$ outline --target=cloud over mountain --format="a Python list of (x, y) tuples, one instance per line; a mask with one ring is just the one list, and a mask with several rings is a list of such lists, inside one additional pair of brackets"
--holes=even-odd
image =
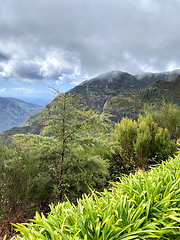
[(170, 1), (166, 0), (139, 0), (135, 1), (129, 0), (124, 1), (106, 0), (92, 1), (80, 0), (73, 1), (55, 0), (15, 0), (0, 1), (0, 31), (1, 35), (0, 44), (0, 78), (9, 81), (21, 81), (29, 84), (35, 81), (43, 81), (46, 79), (52, 79), (57, 84), (65, 83), (80, 82), (85, 78), (90, 78), (102, 72), (113, 70), (120, 70), (129, 72), (133, 74), (142, 71), (165, 71), (180, 67), (180, 50), (179, 46), (180, 38), (179, 28), (180, 22), (180, 14), (179, 16), (180, 2), (177, 0)]

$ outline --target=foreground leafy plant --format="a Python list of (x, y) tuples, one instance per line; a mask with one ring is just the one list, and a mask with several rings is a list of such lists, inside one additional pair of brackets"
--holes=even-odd
[(90, 196), (84, 195), (82, 199), (79, 199), (76, 206), (70, 203), (69, 201), (50, 206), (51, 210), (47, 218), (42, 214), (36, 213), (35, 219), (31, 220), (29, 224), (16, 224), (17, 231), (20, 231), (22, 236), (18, 235), (13, 239), (47, 239), (78, 240), (82, 239), (91, 240), (110, 240), (121, 239), (125, 240), (134, 239), (180, 239), (180, 153), (175, 159), (171, 159), (170, 161), (150, 170), (148, 173), (141, 170), (134, 175), (124, 176), (120, 183), (114, 183), (111, 191), (104, 190), (103, 194), (93, 192)]

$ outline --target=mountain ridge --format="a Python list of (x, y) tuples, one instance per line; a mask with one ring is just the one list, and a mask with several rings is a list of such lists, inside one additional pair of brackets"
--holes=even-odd
[(5, 97), (0, 97), (0, 132), (2, 132), (16, 126), (18, 126), (28, 119), (31, 112), (37, 110), (35, 109), (40, 108), (43, 106), (36, 104), (32, 103), (28, 103), (24, 101), (17, 98)]
[(112, 97), (116, 96), (120, 94), (131, 93), (147, 87), (152, 84), (158, 80), (162, 80), (169, 81), (175, 80), (180, 74), (180, 69), (175, 69), (177, 70), (172, 71), (156, 73), (142, 73), (138, 75), (132, 75), (126, 72), (118, 71), (112, 71), (105, 73), (103, 73), (89, 80), (86, 80), (72, 89), (66, 93), (78, 94), (85, 99), (86, 103), (86, 109), (90, 109), (97, 110), (101, 113), (103, 112), (103, 108), (107, 100)]
[(103, 114), (110, 116), (111, 120), (116, 122), (120, 121), (123, 117), (127, 117), (132, 119), (137, 120), (139, 114), (143, 114), (144, 110), (144, 105), (147, 105), (156, 106), (157, 109), (160, 105), (161, 107), (164, 101), (168, 104), (176, 104), (180, 106), (180, 76), (178, 76), (178, 78), (172, 81), (158, 80), (154, 83), (150, 85), (146, 88), (132, 93), (118, 95), (107, 100), (107, 101), (104, 106), (103, 110)]
[[(122, 117), (127, 116), (136, 120), (137, 114), (142, 113), (144, 109), (143, 104), (148, 102), (152, 104), (153, 98), (156, 103), (160, 100), (161, 104), (163, 95), (165, 99), (169, 99), (171, 103), (177, 103), (177, 98), (180, 103), (179, 91), (180, 93), (180, 87), (179, 83), (180, 79), (180, 70), (176, 70), (171, 72), (155, 73), (150, 73), (138, 75), (134, 76), (128, 73), (119, 71), (113, 71), (103, 74), (101, 74), (89, 80), (87, 80), (70, 90), (65, 93), (78, 94), (85, 100), (85, 105), (86, 109), (91, 109), (98, 110), (100, 114), (113, 115), (115, 116), (110, 119), (116, 122), (121, 120)], [(11, 135), (18, 133), (25, 133), (30, 132), (34, 134), (39, 134), (40, 130), (40, 126), (33, 124), (28, 120), (19, 127), (15, 127), (2, 133), (6, 136)], [(170, 88), (172, 87), (177, 78), (178, 80), (179, 78), (177, 86), (174, 86), (174, 90)], [(170, 97), (169, 95), (173, 95), (174, 93), (174, 97)], [(168, 92), (168, 88), (172, 90)], [(161, 100), (157, 97), (161, 96)], [(165, 86), (166, 90), (162, 88)]]

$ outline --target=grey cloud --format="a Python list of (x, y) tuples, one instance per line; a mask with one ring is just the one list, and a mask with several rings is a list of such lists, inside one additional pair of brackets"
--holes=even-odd
[(13, 72), (16, 76), (20, 78), (35, 79), (41, 79), (44, 77), (40, 74), (39, 69), (40, 71), (40, 66), (34, 63), (27, 63), (23, 62), (19, 62), (17, 63), (16, 63), (12, 71), (13, 71)]
[[(14, 59), (8, 59), (8, 74), (24, 78), (41, 80), (45, 78), (50, 78), (58, 81), (69, 82), (76, 77), (81, 79), (85, 75), (90, 77), (100, 73), (112, 70), (119, 70), (134, 73), (148, 69), (154, 71), (166, 71), (173, 62), (175, 66), (180, 67), (180, 52), (179, 48), (180, 34), (178, 30), (180, 26), (180, 2), (176, 0), (139, 0), (135, 1), (129, 0), (101, 0), (97, 1), (78, 0), (74, 1), (66, 0), (30, 0), (7, 0), (0, 3), (0, 30), (1, 34), (0, 45), (0, 49), (4, 49)], [(2, 58), (0, 52), (0, 62)]]
[(4, 69), (4, 68), (1, 64), (0, 66), (0, 71), (1, 73)]
[(2, 62), (10, 60), (11, 56), (10, 55), (5, 53), (1, 51), (0, 52), (0, 62)]

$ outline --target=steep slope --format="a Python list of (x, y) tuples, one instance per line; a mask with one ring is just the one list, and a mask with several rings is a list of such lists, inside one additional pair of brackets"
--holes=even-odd
[(141, 86), (145, 86), (143, 88), (147, 87), (148, 85), (152, 84), (157, 81), (159, 80), (172, 81), (176, 79), (177, 79), (180, 74), (180, 70), (179, 69), (175, 69), (177, 70), (172, 71), (157, 73), (144, 73), (139, 75), (135, 75), (136, 78), (141, 82)]
[(153, 73), (145, 73), (138, 75), (134, 76), (128, 73), (119, 71), (113, 71), (103, 74), (101, 74), (96, 77), (84, 82), (70, 90), (69, 93), (81, 95), (85, 100), (87, 109), (92, 109), (97, 110), (101, 113), (103, 110), (104, 105), (109, 98), (116, 96), (120, 94), (131, 93), (147, 87), (152, 84), (158, 80), (162, 80), (169, 81), (175, 80), (180, 74), (180, 70), (175, 70), (171, 72)]
[(21, 100), (14, 98), (8, 98), (0, 97), (0, 132), (9, 129), (13, 127), (18, 126), (24, 122), (30, 116), (29, 114), (33, 111), (42, 106), (39, 105), (30, 103), (27, 103)]
[(141, 87), (140, 81), (139, 81), (133, 76), (128, 73), (123, 72), (119, 71), (112, 71), (107, 73), (98, 75), (97, 77), (93, 78), (88, 81), (85, 81), (79, 85), (68, 91), (68, 93), (77, 94), (81, 95), (85, 100), (87, 109), (91, 109), (97, 110), (101, 113), (103, 111), (103, 107), (108, 98), (115, 96), (119, 94), (127, 93), (139, 90)]
[(146, 88), (136, 92), (129, 94), (123, 94), (119, 95), (107, 100), (106, 104), (104, 106), (103, 112), (105, 115), (109, 115), (111, 119), (112, 120), (116, 122), (120, 121), (122, 118), (127, 116), (128, 118), (137, 119), (138, 115), (139, 114), (144, 112), (144, 105), (162, 105), (162, 104), (164, 100), (167, 104), (168, 103), (176, 104), (180, 106), (180, 75), (176, 80), (172, 81), (168, 81), (160, 80), (157, 81), (153, 84)]

